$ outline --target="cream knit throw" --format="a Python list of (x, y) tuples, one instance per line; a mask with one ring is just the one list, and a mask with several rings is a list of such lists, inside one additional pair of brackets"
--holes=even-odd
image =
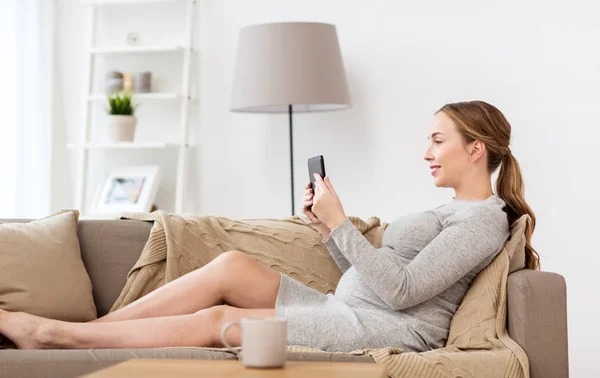
[[(260, 262), (297, 280), (323, 293), (334, 292), (341, 274), (318, 233), (310, 227), (305, 218), (233, 220), (221, 217), (170, 214), (160, 210), (150, 213), (123, 214), (122, 218), (154, 222), (149, 238), (137, 262), (129, 273), (127, 282), (111, 311), (121, 308), (162, 285), (204, 265), (223, 252), (235, 249), (244, 251)], [(400, 348), (367, 349), (354, 351), (348, 354), (372, 356), (376, 362), (385, 364), (391, 377), (508, 377), (529, 378), (529, 366), (526, 354), (508, 335), (506, 328), (506, 284), (511, 257), (522, 245), (525, 221), (523, 217), (513, 225), (511, 239), (490, 265), (477, 276), (452, 320), (446, 347), (421, 353), (405, 352)], [(387, 224), (381, 225), (378, 218), (372, 217), (365, 221), (351, 216), (351, 221), (375, 247), (381, 247), (381, 238)], [(300, 346), (289, 346), (287, 350), (297, 352), (332, 353)]]

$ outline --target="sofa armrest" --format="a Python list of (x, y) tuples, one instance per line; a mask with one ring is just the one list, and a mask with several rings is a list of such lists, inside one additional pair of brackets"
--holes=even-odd
[(564, 278), (556, 273), (536, 271), (529, 269), (524, 269), (509, 275), (507, 283), (507, 326), (510, 337), (518, 343), (525, 351), (529, 360), (531, 378), (568, 377), (569, 370), (568, 363), (568, 341), (566, 295), (566, 284)]

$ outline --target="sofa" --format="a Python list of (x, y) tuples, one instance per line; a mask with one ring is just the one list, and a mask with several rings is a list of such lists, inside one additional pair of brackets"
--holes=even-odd
[[(507, 283), (507, 328), (510, 335), (527, 353), (530, 365), (530, 377), (535, 378), (568, 377), (568, 356), (566, 302), (566, 286), (564, 278), (560, 274), (523, 269), (510, 274)], [(152, 223), (129, 220), (78, 220), (78, 234), (82, 259), (92, 283), (94, 300), (99, 317), (108, 313), (125, 284), (128, 272), (137, 260), (149, 236)], [(212, 350), (197, 348), (156, 348), (152, 349), (58, 350), (22, 350), (10, 349), (0, 350), (0, 377), (77, 377), (133, 358), (162, 358), (231, 360), (236, 359), (236, 355), (226, 350)], [(327, 353), (311, 353), (289, 352), (288, 360), (309, 360), (374, 362), (372, 357), (364, 355), (358, 356)], [(0, 222), (30, 222), (25, 219), (8, 219)]]

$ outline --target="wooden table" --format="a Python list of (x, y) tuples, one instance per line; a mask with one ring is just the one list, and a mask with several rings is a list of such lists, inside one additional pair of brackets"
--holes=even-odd
[(381, 364), (358, 362), (323, 362), (301, 361), (287, 361), (284, 368), (274, 369), (265, 369), (247, 368), (238, 360), (187, 360), (165, 359), (135, 359), (126, 361), (105, 369), (86, 375), (85, 378), (128, 378), (145, 377), (149, 378), (176, 377), (180, 378), (195, 377), (217, 377), (256, 378), (260, 377), (271, 378), (278, 378), (283, 377), (287, 378), (304, 377), (351, 378), (355, 377), (368, 378), (383, 378), (387, 377), (385, 366)]

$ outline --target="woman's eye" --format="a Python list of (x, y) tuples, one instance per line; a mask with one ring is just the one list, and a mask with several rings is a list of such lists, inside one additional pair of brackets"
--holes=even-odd
[(435, 144), (440, 144), (443, 142), (439, 141), (434, 141)]

